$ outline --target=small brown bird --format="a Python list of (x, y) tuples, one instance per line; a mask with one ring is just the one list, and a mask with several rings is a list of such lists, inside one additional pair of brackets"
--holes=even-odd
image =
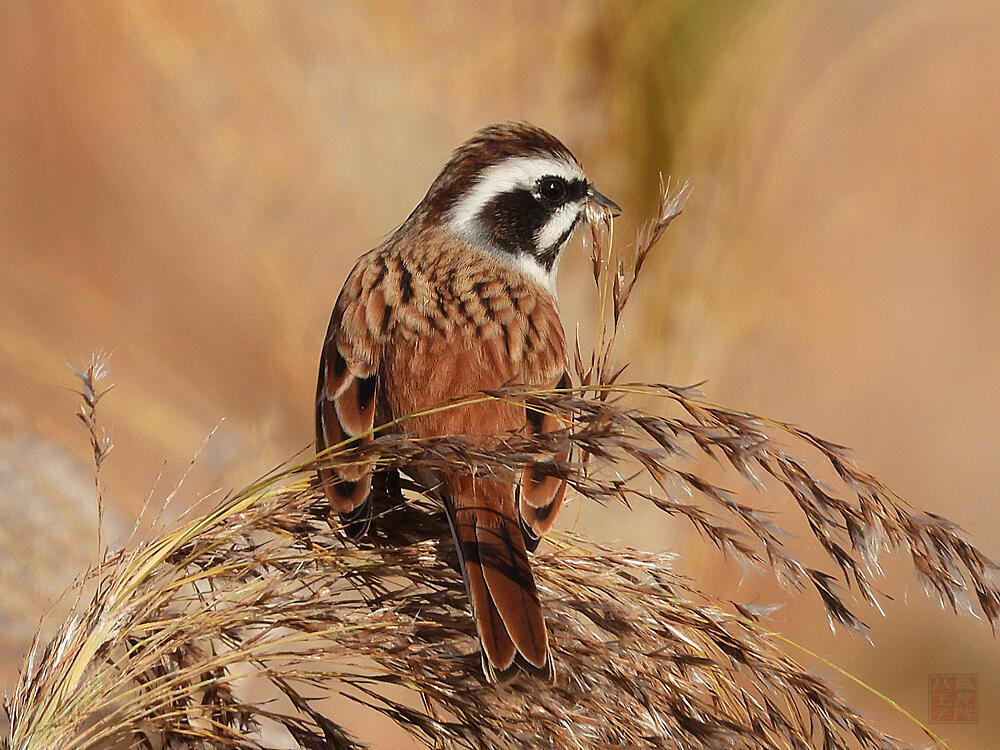
[[(458, 148), (407, 221), (379, 246), (361, 257), (347, 279), (332, 314), (320, 362), (316, 415), (318, 451), (355, 436), (370, 441), (372, 426), (469, 393), (509, 385), (545, 388), (568, 386), (565, 337), (557, 307), (555, 281), (559, 258), (591, 203), (617, 213), (618, 205), (595, 190), (571, 152), (553, 135), (529, 124), (503, 124), (484, 128)], [(484, 672), (491, 681), (512, 667), (517, 656), (538, 670), (552, 670), (545, 625), (527, 554), (553, 523), (565, 492), (565, 480), (525, 471), (517, 486), (475, 475), (473, 468), (419, 480), (438, 489), (447, 511), (483, 651)], [(404, 420), (399, 429), (418, 437), (462, 435), (487, 446), (514, 431), (546, 432), (559, 427), (557, 419), (495, 400)], [(319, 470), (320, 481), (347, 534), (357, 537), (367, 532), (371, 517), (372, 472), (368, 466)]]

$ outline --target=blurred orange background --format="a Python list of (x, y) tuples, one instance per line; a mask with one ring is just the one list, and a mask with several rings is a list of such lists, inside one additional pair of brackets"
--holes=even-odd
[[(176, 504), (244, 484), (310, 443), (315, 366), (332, 302), (352, 262), (406, 217), (457, 144), (489, 122), (525, 118), (554, 132), (574, 150), (599, 188), (626, 208), (615, 231), (621, 243), (653, 209), (657, 171), (692, 181), (695, 193), (635, 292), (620, 351), (635, 378), (704, 385), (714, 400), (797, 423), (854, 449), (862, 464), (915, 504), (959, 521), (987, 553), (1000, 559), (1000, 148), (1000, 7), (991, 2), (586, 2), (465, 4), (381, 3), (134, 3), (0, 3), (0, 512), (0, 686), (9, 691), (39, 617), (96, 554), (92, 467), (67, 361), (82, 366), (94, 350), (110, 351), (114, 390), (98, 409), (117, 444), (104, 469), (109, 541), (123, 538), (147, 496), (161, 503), (199, 453)], [(933, 726), (955, 748), (986, 748), (999, 733), (1000, 651), (986, 623), (946, 613), (926, 599), (909, 568), (894, 564), (882, 588), (893, 596), (885, 618), (865, 610), (875, 646), (828, 630), (816, 599), (802, 595), (778, 612), (770, 624), (845, 668), (926, 722), (928, 673), (978, 673), (979, 724)], [(788, 599), (762, 574), (742, 573), (651, 510), (589, 509), (580, 510), (582, 527), (628, 544), (682, 551), (678, 566), (709, 590), (762, 604)], [(583, 252), (571, 247), (559, 283), (566, 331), (593, 324), (593, 297)], [(920, 743), (920, 731), (881, 701), (819, 663), (811, 664), (886, 729)], [(790, 514), (791, 502), (746, 490), (744, 497)], [(378, 746), (381, 728), (357, 729)]]

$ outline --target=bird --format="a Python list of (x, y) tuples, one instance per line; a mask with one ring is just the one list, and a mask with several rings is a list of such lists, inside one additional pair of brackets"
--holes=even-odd
[[(348, 276), (334, 306), (321, 354), (316, 399), (316, 451), (346, 442), (356, 445), (371, 441), (373, 427), (468, 394), (504, 386), (536, 388), (570, 387), (565, 336), (557, 305), (556, 274), (563, 252), (590, 209), (618, 215), (620, 207), (596, 190), (569, 149), (551, 133), (529, 123), (506, 123), (484, 127), (458, 147), (408, 218), (376, 248), (361, 256)], [(553, 523), (565, 496), (565, 479), (524, 469), (516, 483), (478, 474), (472, 467), (423, 478), (443, 500), (480, 643), (483, 672), (490, 683), (504, 679), (518, 667), (555, 676), (546, 627), (528, 556)], [(557, 417), (512, 403), (488, 400), (401, 420), (395, 428), (417, 438), (462, 435), (474, 445), (495, 446), (505, 433), (540, 434), (562, 427)], [(349, 537), (362, 538), (371, 524), (373, 484), (381, 477), (369, 463), (320, 467), (317, 475), (331, 510)], [(569, 460), (568, 452), (552, 459)]]

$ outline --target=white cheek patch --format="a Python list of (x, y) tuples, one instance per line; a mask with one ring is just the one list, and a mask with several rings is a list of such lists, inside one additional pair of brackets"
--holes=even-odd
[(578, 165), (553, 157), (531, 157), (513, 157), (483, 170), (470, 190), (458, 200), (448, 214), (448, 222), (454, 230), (469, 238), (479, 238), (481, 233), (478, 226), (478, 216), (485, 205), (498, 195), (518, 189), (532, 190), (539, 178), (550, 175), (562, 178), (568, 182), (587, 179)]
[(578, 219), (580, 207), (574, 204), (566, 204), (557, 211), (535, 235), (536, 247), (543, 249), (549, 249), (562, 239), (564, 243), (570, 239), (568, 233)]

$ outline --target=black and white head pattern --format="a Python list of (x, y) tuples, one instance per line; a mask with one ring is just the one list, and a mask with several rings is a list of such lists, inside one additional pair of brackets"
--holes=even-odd
[(446, 225), (469, 243), (488, 252), (525, 273), (554, 293), (557, 267), (561, 255), (586, 211), (589, 183), (580, 166), (572, 158), (554, 154), (534, 154), (523, 156), (509, 156), (482, 169), (474, 178), (467, 190), (458, 196), (446, 216)]

